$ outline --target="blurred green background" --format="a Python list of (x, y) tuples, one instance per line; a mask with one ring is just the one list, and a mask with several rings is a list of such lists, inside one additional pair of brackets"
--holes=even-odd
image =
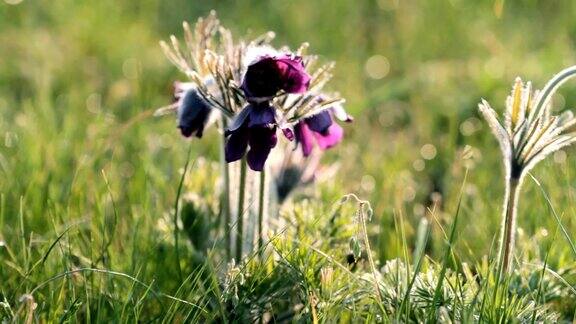
[[(151, 118), (148, 112), (171, 101), (171, 83), (184, 77), (163, 56), (157, 41), (181, 34), (182, 20), (194, 21), (215, 8), (221, 20), (237, 37), (274, 30), (277, 34), (274, 45), (296, 47), (302, 42), (310, 42), (310, 51), (338, 63), (331, 87), (347, 98), (347, 110), (357, 118), (354, 124), (346, 126), (346, 142), (325, 155), (324, 164), (340, 163), (338, 175), (315, 193), (330, 204), (343, 193), (354, 192), (371, 201), (376, 212), (370, 228), (380, 262), (400, 254), (394, 217), (402, 217), (410, 243), (418, 222), (432, 210), (442, 226), (451, 222), (461, 189), (463, 193), (458, 247), (461, 257), (474, 262), (489, 253), (498, 229), (503, 190), (502, 170), (498, 146), (477, 112), (477, 102), (484, 97), (500, 112), (516, 75), (541, 87), (558, 70), (575, 63), (576, 1), (477, 1), (345, 0), (237, 1), (0, 0), (0, 191), (2, 195), (0, 218), (0, 242), (17, 247), (22, 231), (30, 240), (30, 246), (45, 244), (72, 224), (81, 224), (82, 231), (111, 233), (110, 221), (117, 210), (112, 247), (121, 256), (131, 256), (115, 266), (127, 270), (162, 267), (162, 252), (150, 252), (167, 238), (157, 231), (158, 220), (172, 208), (188, 145), (177, 133), (173, 118)], [(575, 175), (571, 148), (547, 160), (534, 170), (570, 233), (576, 233)], [(543, 247), (556, 225), (540, 191), (529, 179), (521, 198), (519, 224), (527, 240), (537, 234)], [(210, 130), (203, 141), (193, 141), (193, 156), (217, 157), (216, 131)], [(87, 256), (110, 233), (103, 236), (79, 235), (73, 246)], [(568, 84), (556, 99), (556, 109), (570, 109), (576, 102), (576, 84)], [(565, 241), (559, 238), (554, 246), (551, 264), (573, 259)], [(430, 255), (440, 255), (442, 232), (435, 228)], [(1, 265), (0, 280), (13, 279), (18, 267)], [(16, 257), (27, 263), (26, 248)]]

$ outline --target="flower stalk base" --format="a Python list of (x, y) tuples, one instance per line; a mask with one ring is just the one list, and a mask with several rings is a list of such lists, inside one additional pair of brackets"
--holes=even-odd
[(502, 220), (499, 254), (499, 271), (500, 275), (507, 274), (512, 271), (512, 261), (515, 243), (516, 223), (518, 198), (521, 186), (520, 179), (512, 177), (507, 181)]
[(244, 206), (246, 187), (247, 163), (246, 158), (242, 158), (241, 162), (240, 171), (239, 189), (237, 214), (237, 222), (236, 249), (236, 261), (239, 262), (242, 258), (243, 232), (244, 222)]

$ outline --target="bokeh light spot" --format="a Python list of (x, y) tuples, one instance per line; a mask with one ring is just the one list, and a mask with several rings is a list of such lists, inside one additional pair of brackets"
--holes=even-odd
[(565, 151), (561, 150), (554, 153), (553, 158), (554, 162), (558, 164), (564, 164), (566, 163), (567, 155)]
[(124, 76), (128, 79), (132, 79), (133, 80), (138, 78), (140, 69), (140, 63), (137, 59), (133, 58), (131, 58), (124, 61), (122, 68)]
[(419, 172), (424, 170), (425, 166), (425, 161), (421, 159), (418, 159), (413, 162), (413, 166), (414, 170), (415, 170)]
[(367, 60), (365, 66), (365, 71), (368, 76), (373, 79), (381, 79), (387, 76), (389, 72), (390, 66), (389, 62), (387, 58), (381, 55), (374, 55)]
[(98, 114), (101, 110), (101, 95), (98, 93), (91, 93), (86, 100), (86, 106), (89, 112), (96, 114)]
[(423, 145), (420, 151), (422, 157), (427, 160), (431, 160), (435, 158), (437, 154), (437, 150), (435, 146), (432, 144), (426, 144), (424, 145)]
[(370, 175), (364, 175), (361, 179), (361, 187), (364, 191), (368, 192), (372, 192), (374, 190), (375, 186), (375, 178)]

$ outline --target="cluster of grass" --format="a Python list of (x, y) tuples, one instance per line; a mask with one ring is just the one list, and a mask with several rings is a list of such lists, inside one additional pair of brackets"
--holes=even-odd
[[(576, 26), (573, 15), (576, 5), (570, 0), (545, 3), (534, 1), (333, 1), (233, 1), (207, 2), (142, 0), (137, 2), (61, 0), (50, 2), (2, 0), (0, 12), (0, 319), (31, 322), (246, 321), (262, 318), (268, 321), (468, 321), (491, 322), (574, 321), (576, 304), (576, 258), (554, 214), (572, 239), (576, 230), (574, 159), (569, 149), (542, 163), (526, 181), (518, 220), (520, 228), (514, 274), (502, 281), (494, 275), (497, 233), (504, 189), (498, 147), (477, 113), (476, 105), (482, 96), (501, 111), (512, 80), (518, 74), (541, 86), (553, 73), (574, 62), (573, 38)], [(322, 162), (339, 164), (335, 179), (298, 191), (282, 208), (274, 222), (279, 224), (268, 246), (265, 262), (249, 256), (242, 262), (231, 266), (222, 262), (221, 237), (211, 230), (217, 220), (215, 187), (218, 169), (212, 160), (218, 154), (217, 135), (210, 131), (202, 142), (181, 140), (171, 119), (152, 119), (152, 111), (170, 101), (169, 86), (179, 75), (162, 54), (156, 41), (180, 30), (182, 20), (192, 21), (214, 8), (233, 31), (259, 33), (272, 29), (291, 45), (309, 40), (315, 51), (338, 62), (334, 85), (348, 100), (348, 110), (357, 117), (343, 145), (327, 153)], [(350, 191), (371, 202), (374, 214), (363, 230), (352, 202), (340, 207), (338, 200)], [(173, 218), (175, 201), (181, 201), (180, 264), (175, 253)], [(569, 85), (556, 97), (555, 108), (569, 108), (576, 98), (574, 86)], [(193, 149), (182, 196), (177, 192), (190, 145)], [(375, 270), (367, 260), (368, 252), (374, 257)]]

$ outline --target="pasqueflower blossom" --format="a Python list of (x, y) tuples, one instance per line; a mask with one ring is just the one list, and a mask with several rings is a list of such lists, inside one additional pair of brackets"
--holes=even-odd
[(186, 137), (194, 136), (198, 138), (202, 137), (204, 129), (208, 123), (213, 110), (210, 106), (199, 94), (194, 83), (188, 82), (175, 82), (174, 87), (175, 91), (174, 96), (176, 100), (177, 108), (178, 127), (180, 130), (182, 135)]
[(326, 166), (321, 165), (322, 152), (318, 150), (312, 152), (310, 156), (304, 157), (302, 150), (294, 150), (293, 145), (287, 142), (277, 144), (278, 145), (271, 154), (267, 163), (270, 167), (276, 194), (277, 201), (281, 204), (297, 189), (302, 188), (314, 183), (318, 183), (333, 178), (339, 167), (339, 163), (332, 163)]
[[(264, 231), (266, 217), (270, 204), (269, 184), (273, 178), (278, 182), (277, 192), (280, 200), (285, 199), (295, 187), (311, 182), (316, 177), (321, 151), (310, 152), (315, 144), (325, 150), (341, 141), (344, 131), (333, 119), (352, 120), (340, 106), (344, 100), (338, 94), (324, 95), (323, 88), (331, 78), (334, 63), (318, 64), (318, 56), (307, 54), (309, 45), (305, 42), (292, 53), (284, 48), (280, 52), (269, 45), (275, 33), (269, 32), (251, 40), (234, 41), (232, 33), (221, 25), (215, 13), (211, 12), (209, 16), (199, 19), (193, 27), (184, 21), (184, 44), (174, 36), (160, 44), (168, 59), (189, 78), (189, 83), (175, 83), (175, 101), (170, 105), (158, 109), (154, 115), (160, 116), (170, 112), (177, 112), (179, 129), (184, 137), (202, 137), (204, 130), (213, 120), (217, 120), (224, 147), (220, 155), (222, 164), (222, 191), (220, 204), (227, 261), (239, 262), (243, 259), (245, 204), (257, 195), (249, 192), (258, 183), (257, 239), (259, 253), (262, 257), (266, 249)], [(274, 158), (269, 158), (274, 148), (276, 153), (288, 152), (284, 159), (286, 163), (276, 173)], [(278, 144), (278, 128), (289, 141), (298, 140), (302, 145), (303, 151), (291, 149), (288, 141)], [(252, 175), (246, 170), (264, 171), (266, 162), (270, 164), (271, 177), (265, 172), (261, 172), (258, 181), (251, 181)], [(242, 160), (237, 171), (225, 163)], [(238, 193), (236, 209), (232, 203), (232, 193)], [(231, 243), (235, 232), (235, 244)], [(299, 156), (295, 160), (288, 156)]]
[(336, 106), (328, 108), (315, 115), (305, 118), (297, 123), (294, 127), (295, 139), (297, 143), (301, 145), (304, 156), (309, 156), (313, 149), (315, 142), (321, 150), (326, 150), (338, 144), (343, 138), (344, 133), (342, 127), (335, 122), (333, 116), (344, 121), (351, 122), (352, 118), (348, 115), (346, 113), (341, 105), (336, 105)]
[(304, 93), (308, 88), (310, 83), (311, 77), (306, 71), (301, 57), (291, 54), (272, 55), (264, 54), (249, 64), (246, 70), (241, 87), (248, 101), (259, 101), (270, 100), (282, 90), (287, 93), (296, 94)]
[(248, 147), (250, 148), (247, 154), (247, 162), (251, 169), (257, 171), (262, 171), (270, 151), (277, 145), (277, 137), (276, 132), (277, 128), (276, 113), (270, 102), (281, 90), (287, 93), (297, 94), (307, 91), (311, 78), (305, 70), (301, 57), (289, 54), (281, 55), (262, 55), (248, 65), (241, 87), (249, 104), (236, 116), (231, 127), (227, 130), (228, 138), (225, 150), (226, 162), (232, 162), (241, 159), (244, 155)]
[(552, 106), (552, 99), (558, 88), (568, 80), (576, 77), (576, 66), (572, 66), (561, 71), (548, 81), (542, 90), (534, 91), (530, 82), (525, 83), (518, 77), (514, 83), (511, 94), (506, 101), (506, 107), (503, 118), (499, 116), (484, 99), (479, 105), (479, 109), (499, 143), (505, 169), (505, 191), (500, 240), (499, 257), (499, 271), (506, 273), (511, 273), (515, 245), (517, 209), (520, 193), (525, 176), (540, 162), (552, 154), (564, 148), (576, 143), (576, 119), (573, 112), (569, 110), (556, 114)]
[(227, 130), (228, 138), (225, 149), (225, 157), (227, 162), (232, 162), (241, 159), (245, 154), (248, 147), (250, 148), (247, 154), (247, 162), (251, 169), (255, 171), (262, 171), (266, 160), (271, 150), (276, 146), (277, 141), (276, 128), (277, 130), (275, 112), (268, 102), (258, 104), (254, 103), (249, 105), (240, 112), (229, 129)]

